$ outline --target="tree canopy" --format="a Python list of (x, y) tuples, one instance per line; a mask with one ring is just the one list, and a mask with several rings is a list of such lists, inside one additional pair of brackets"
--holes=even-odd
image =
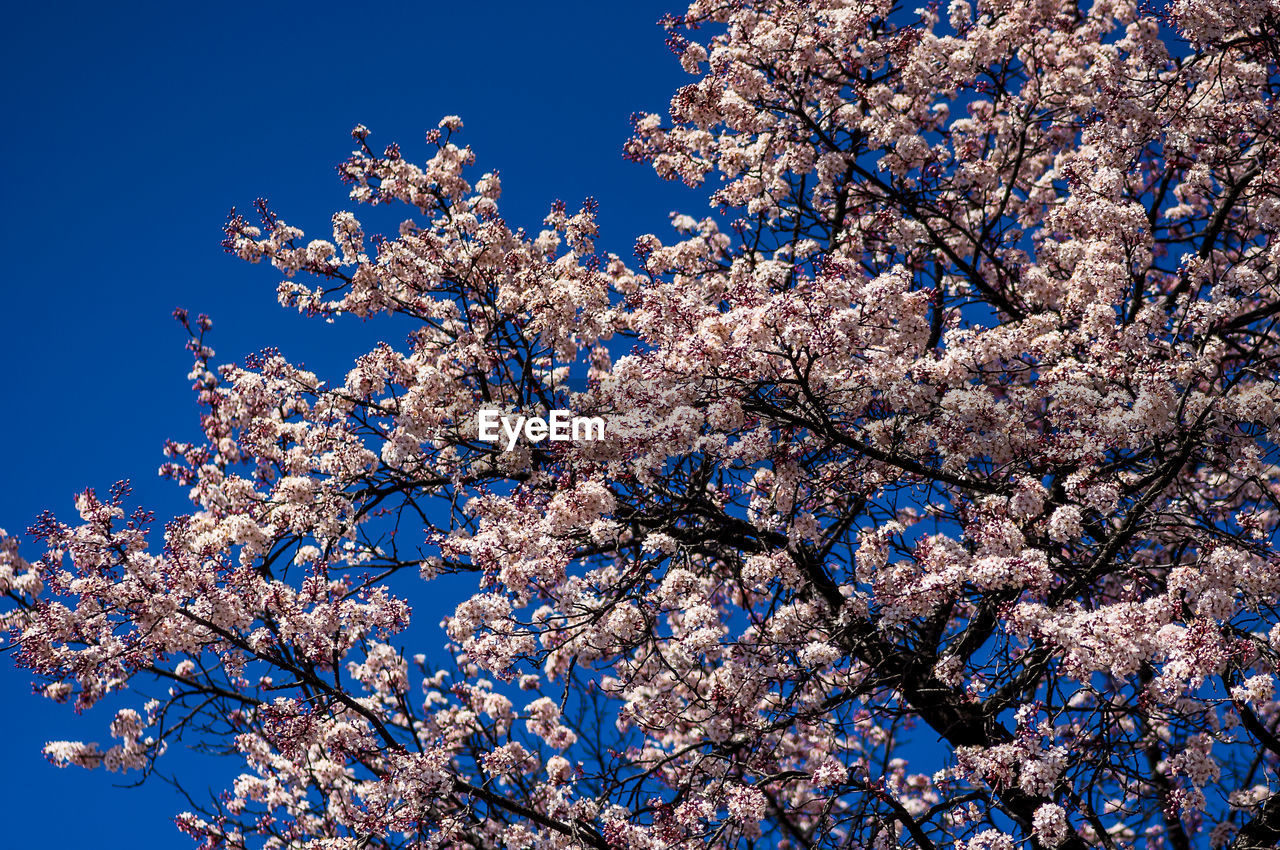
[[(372, 237), (352, 211), (334, 214), (331, 238), (310, 240), (265, 204), (228, 220), (225, 249), (281, 271), (280, 302), (322, 320), (368, 319), (410, 336), (363, 353), (345, 376), (319, 377), (269, 350), (240, 364), (214, 364), (209, 319), (185, 315), (204, 440), (169, 444), (163, 473), (190, 492), (194, 510), (163, 525), (129, 503), (127, 486), (80, 494), (73, 523), (45, 514), (29, 533), (44, 554), (25, 559), (16, 537), (0, 535), (3, 624), (48, 698), (83, 708), (128, 694), (103, 744), (60, 741), (45, 748), (56, 763), (152, 772), (174, 742), (223, 753), (243, 770), (223, 796), (177, 820), (207, 850), (414, 848), (1153, 848), (1268, 848), (1280, 845), (1280, 610), (1280, 470), (1277, 466), (1280, 334), (1280, 10), (1270, 2), (1178, 0), (1157, 10), (1122, 1), (986, 0), (912, 10), (884, 0), (699, 0), (665, 22), (669, 45), (691, 77), (665, 115), (637, 114), (626, 155), (703, 191), (708, 204), (621, 255), (598, 248), (595, 203), (553, 207), (536, 235), (502, 219), (498, 172), (479, 172), (457, 116), (442, 119), (420, 164), (359, 126), (341, 176), (369, 217), (403, 216), (398, 228)], [(604, 439), (489, 443), (477, 430), (478, 410), (534, 416), (561, 409), (607, 421)], [(412, 622), (461, 580), (470, 590), (437, 630)]]

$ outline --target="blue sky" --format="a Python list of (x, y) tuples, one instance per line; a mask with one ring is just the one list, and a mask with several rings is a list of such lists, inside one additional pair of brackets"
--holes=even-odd
[[(70, 518), (74, 492), (131, 477), (137, 500), (167, 517), (186, 509), (184, 494), (155, 476), (164, 440), (198, 436), (183, 333), (169, 315), (175, 306), (212, 315), (218, 361), (237, 360), (270, 344), (328, 377), (337, 377), (378, 327), (310, 322), (275, 305), (276, 272), (223, 255), (221, 226), (229, 209), (266, 196), (287, 221), (322, 236), (332, 211), (349, 206), (333, 169), (353, 147), (348, 132), (358, 122), (372, 128), (377, 145), (398, 140), (407, 156), (422, 158), (424, 132), (446, 114), (461, 114), (480, 170), (501, 169), (507, 220), (533, 229), (556, 197), (575, 207), (589, 194), (601, 201), (602, 247), (627, 256), (637, 234), (664, 230), (668, 210), (702, 212), (696, 196), (620, 156), (632, 111), (663, 111), (672, 91), (687, 81), (654, 22), (679, 5), (671, 2), (491, 2), (480, 4), (393, 3), (150, 4), (14, 4), (0, 33), (6, 176), (1, 237), (7, 269), (0, 323), (0, 447), (5, 485), (0, 490), (0, 528), (22, 532), (45, 507)], [(120, 790), (128, 776), (51, 767), (39, 753), (47, 739), (106, 739), (104, 711), (80, 716), (31, 695), (27, 676), (0, 659), (0, 819), (0, 846), (90, 846), (98, 850), (190, 847), (169, 820), (184, 804), (163, 784)], [(210, 764), (184, 759), (189, 771), (215, 770)], [(419, 609), (418, 616), (437, 622), (440, 612)]]

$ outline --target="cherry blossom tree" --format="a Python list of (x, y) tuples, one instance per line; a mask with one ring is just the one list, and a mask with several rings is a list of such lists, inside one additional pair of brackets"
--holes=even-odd
[[(963, 848), (1267, 848), (1280, 845), (1280, 554), (1276, 426), (1280, 411), (1280, 7), (1266, 0), (1179, 0), (1155, 10), (1123, 0), (983, 0), (908, 10), (885, 0), (699, 0), (666, 23), (669, 45), (692, 77), (664, 115), (637, 115), (626, 155), (705, 192), (709, 207), (637, 242), (628, 258), (598, 250), (595, 205), (553, 207), (536, 236), (503, 221), (498, 173), (477, 173), (455, 116), (428, 134), (429, 158), (416, 165), (394, 144), (377, 153), (364, 126), (341, 173), (354, 203), (398, 210), (399, 231), (371, 237), (352, 212), (334, 214), (331, 240), (308, 240), (265, 205), (228, 221), (226, 250), (280, 270), (279, 301), (325, 321), (356, 317), (413, 326), (407, 342), (377, 345), (332, 381), (268, 351), (241, 364), (214, 365), (207, 318), (187, 318), (204, 441), (169, 444), (163, 473), (189, 492), (195, 508), (160, 528), (122, 486), (77, 497), (78, 521), (43, 515), (24, 544), (1, 538), (0, 583), (16, 657), (52, 701), (116, 707), (109, 743), (52, 742), (44, 750), (55, 763), (152, 773), (172, 743), (194, 744), (234, 759), (241, 772), (222, 796), (177, 817), (202, 848)], [(493, 445), (476, 432), (480, 407), (530, 415), (559, 408), (608, 419), (606, 439)], [(470, 591), (435, 631), (433, 604), (449, 581)]]

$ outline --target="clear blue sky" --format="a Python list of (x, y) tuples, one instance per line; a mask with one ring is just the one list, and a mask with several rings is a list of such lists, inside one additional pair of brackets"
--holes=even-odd
[[(185, 510), (184, 494), (155, 476), (164, 439), (197, 436), (183, 334), (169, 314), (177, 305), (212, 315), (219, 361), (235, 360), (271, 344), (329, 377), (340, 376), (360, 340), (378, 328), (311, 323), (275, 305), (276, 273), (223, 255), (220, 230), (228, 210), (266, 196), (287, 220), (321, 236), (333, 211), (348, 206), (333, 168), (351, 151), (350, 128), (360, 122), (371, 128), (378, 146), (396, 140), (408, 156), (421, 158), (423, 133), (445, 114), (461, 114), (480, 170), (501, 169), (507, 220), (533, 229), (556, 197), (574, 206), (589, 194), (601, 201), (602, 247), (627, 256), (637, 234), (663, 230), (669, 209), (701, 212), (692, 195), (620, 156), (632, 111), (663, 111), (671, 93), (688, 79), (667, 50), (657, 19), (677, 2), (542, 2), (428, 3), (337, 4), (23, 3), (7, 10), (2, 45), (5, 183), (0, 238), (7, 264), (0, 318), (1, 528), (22, 532), (44, 507), (71, 518), (73, 493), (131, 477), (138, 500), (167, 516)], [(48, 739), (105, 740), (109, 717), (99, 710), (82, 717), (31, 695), (27, 677), (0, 658), (0, 847), (84, 846), (102, 850), (190, 847), (169, 820), (183, 805), (167, 787), (115, 788), (128, 776), (51, 767), (39, 752)], [(417, 616), (438, 622), (440, 612), (419, 607)]]

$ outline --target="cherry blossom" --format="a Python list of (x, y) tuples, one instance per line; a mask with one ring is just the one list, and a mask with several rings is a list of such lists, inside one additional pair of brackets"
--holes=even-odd
[[(0, 533), (0, 588), (15, 655), (50, 699), (86, 711), (110, 696), (109, 741), (48, 743), (55, 764), (148, 772), (173, 744), (196, 741), (235, 760), (241, 773), (219, 798), (176, 819), (201, 848), (818, 848), (1262, 848), (1280, 845), (1280, 588), (1278, 451), (1280, 332), (1280, 19), (1267, 3), (962, 0), (915, 9), (880, 0), (697, 0), (665, 21), (669, 47), (690, 77), (665, 114), (637, 114), (626, 155), (702, 192), (708, 207), (675, 213), (621, 254), (605, 251), (595, 202), (553, 205), (535, 233), (503, 219), (498, 171), (481, 171), (458, 116), (441, 119), (419, 160), (360, 125), (341, 173), (354, 207), (389, 207), (402, 222), (382, 235), (346, 209), (312, 240), (264, 203), (227, 221), (225, 249), (274, 270), (280, 304), (321, 320), (387, 322), (387, 341), (357, 356), (346, 375), (315, 375), (274, 351), (218, 365), (208, 318), (176, 314), (189, 333), (202, 440), (168, 444), (162, 473), (188, 492), (194, 509), (160, 527), (124, 485), (78, 495), (72, 521), (46, 512), (23, 539)], [(491, 443), (476, 428), (480, 408), (526, 417), (563, 409), (608, 421), (604, 440)], [(443, 581), (464, 581), (470, 592), (437, 623)]]

